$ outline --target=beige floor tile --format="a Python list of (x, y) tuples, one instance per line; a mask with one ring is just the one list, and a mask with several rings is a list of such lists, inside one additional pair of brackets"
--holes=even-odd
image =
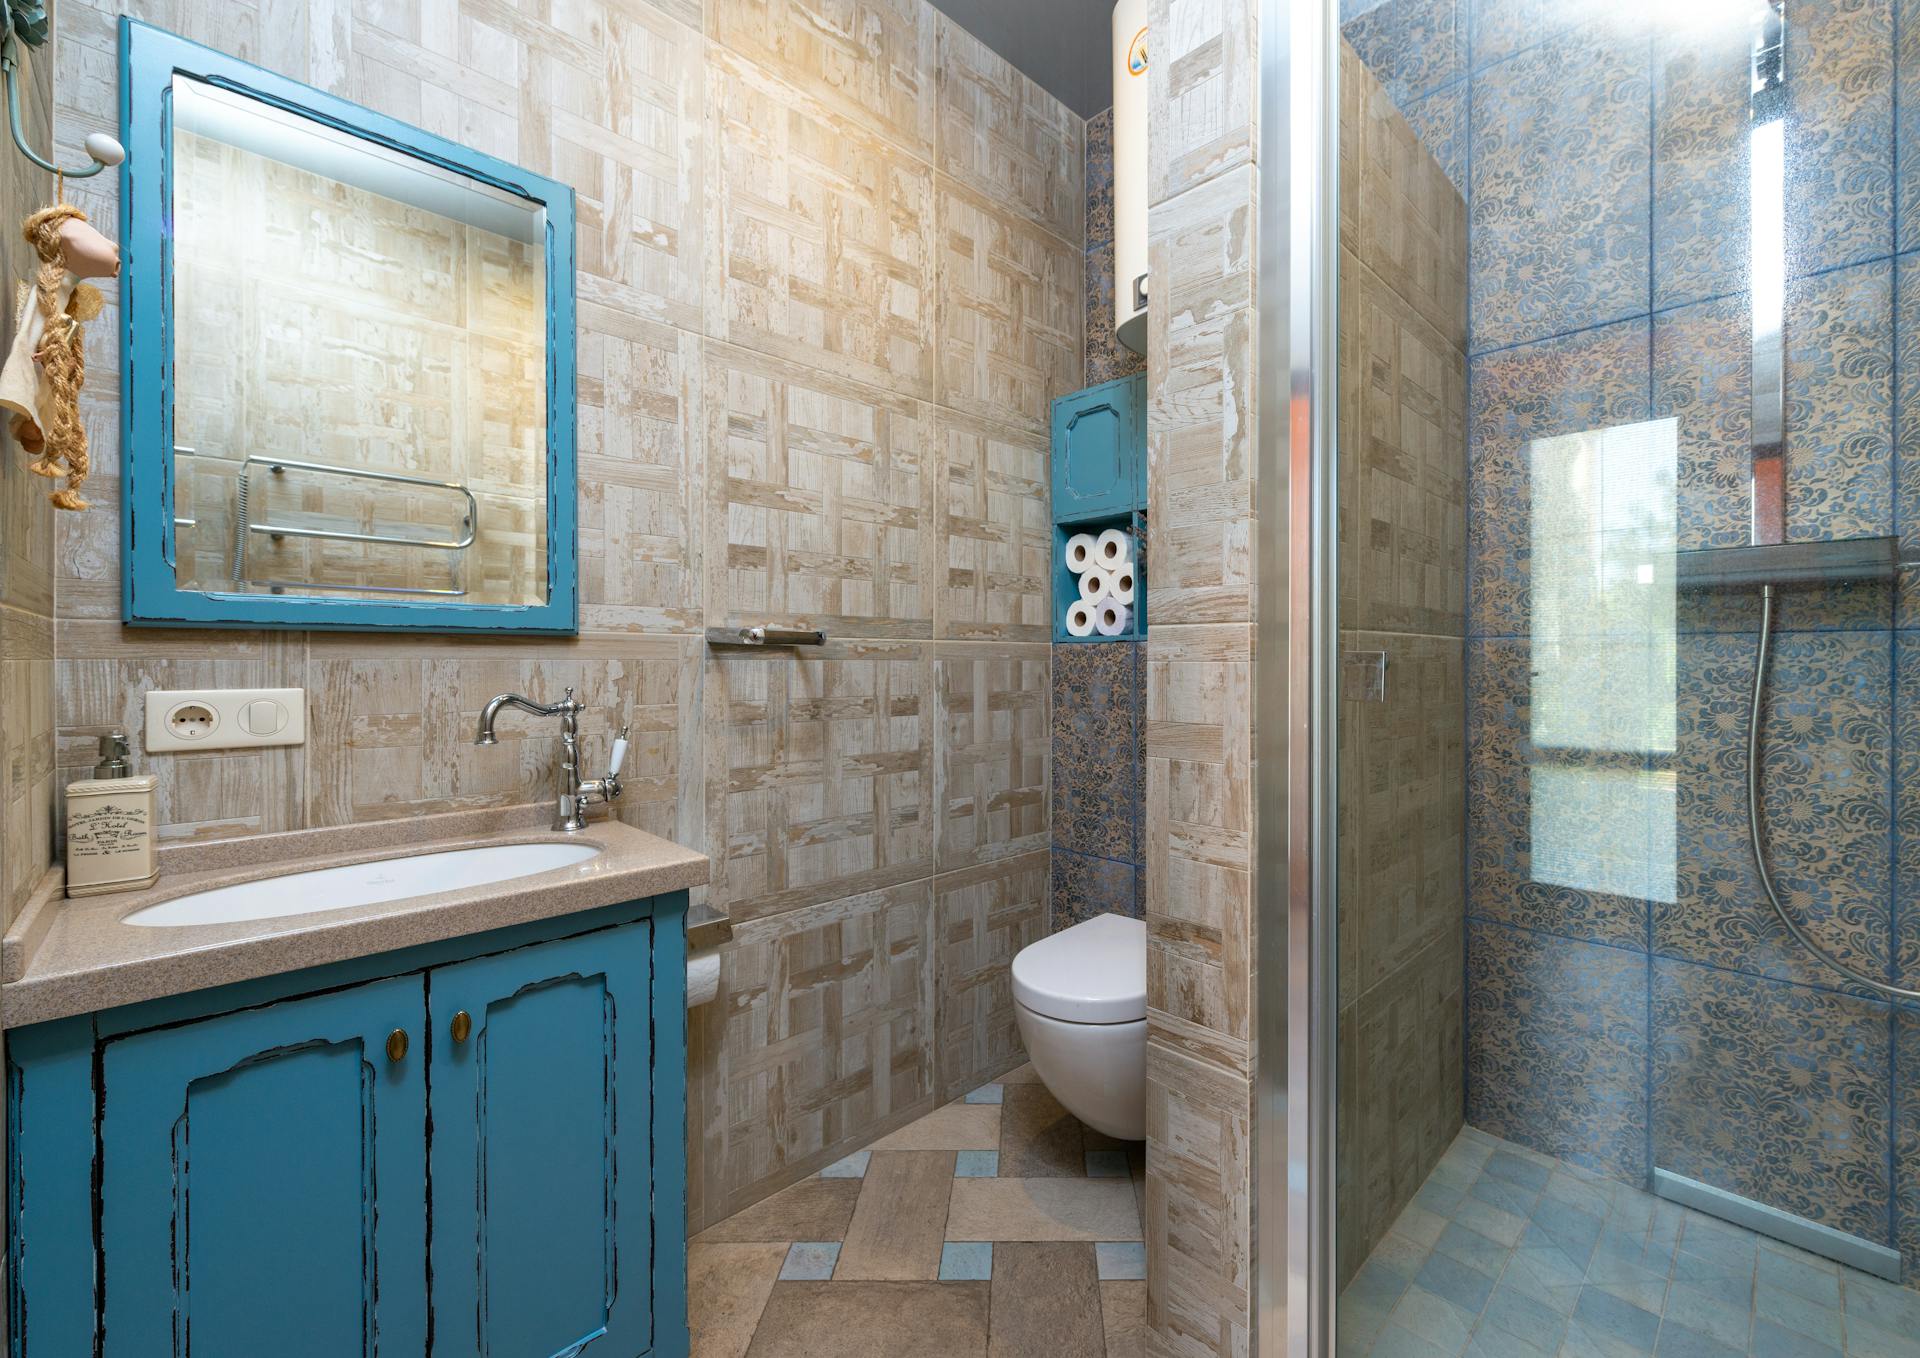
[(1144, 1350), (1146, 1290), (1145, 1281), (1104, 1281), (1099, 1284), (1106, 1348), (1106, 1358), (1141, 1358)]
[(780, 1282), (773, 1288), (748, 1358), (945, 1358), (980, 1358), (987, 1353), (990, 1283), (839, 1282)]
[(788, 1249), (787, 1243), (747, 1243), (691, 1244), (688, 1253), (688, 1296), (692, 1358), (741, 1358), (745, 1356)]
[(995, 1246), (991, 1292), (990, 1358), (1104, 1358), (1103, 1323), (1093, 1244), (1083, 1242), (1005, 1243)]
[(949, 1104), (873, 1143), (871, 1147), (874, 1151), (911, 1150), (998, 1150), (1002, 1109), (995, 1105)]
[(933, 1281), (938, 1278), (950, 1190), (954, 1184), (955, 1154), (951, 1151), (877, 1151), (871, 1156), (860, 1197), (834, 1271), (834, 1281), (859, 1280)]
[(859, 1179), (826, 1179), (810, 1178), (783, 1190), (710, 1227), (695, 1238), (700, 1243), (776, 1241), (838, 1241), (844, 1237), (862, 1185)]
[(1133, 1184), (1126, 1179), (984, 1178), (955, 1180), (947, 1220), (948, 1240), (1033, 1241), (1129, 1241), (1143, 1239)]
[(1004, 1088), (1000, 1122), (999, 1175), (1011, 1178), (1048, 1177), (1085, 1177), (1083, 1126), (1065, 1110), (1043, 1084), (1023, 1084)]

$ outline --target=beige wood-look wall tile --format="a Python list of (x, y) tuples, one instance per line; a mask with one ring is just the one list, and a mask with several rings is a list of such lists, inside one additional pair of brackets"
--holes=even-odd
[(1157, 1022), (1171, 1025), (1160, 1040), (1185, 1045), (1230, 1070), (1247, 1073), (1251, 1025), (1251, 864), (1253, 813), (1251, 722), (1252, 683), (1251, 628), (1236, 624), (1207, 627), (1157, 625), (1148, 639), (1146, 853), (1149, 1005)]
[(1081, 386), (1083, 307), (1081, 298), (1083, 254), (1078, 244), (1070, 244), (991, 199), (942, 176), (939, 183), (939, 355), (938, 400), (942, 405), (982, 416), (1015, 421), (1036, 432), (1047, 431), (1051, 400)]
[(54, 735), (53, 666), (50, 658), (0, 659), (0, 916), (9, 922), (53, 860)]
[(768, 651), (714, 651), (707, 662), (703, 716), (707, 816), (704, 842), (714, 861), (710, 900), (740, 922), (932, 876), (935, 698), (929, 645), (918, 643), (832, 640), (826, 646)]
[(709, 36), (854, 119), (893, 146), (929, 161), (934, 151), (936, 10), (919, 0), (708, 0), (706, 22)]
[(1049, 728), (1050, 646), (1042, 644), (944, 642), (935, 645), (934, 660), (939, 713), (936, 731), (936, 868), (947, 872), (1048, 847), (1050, 732)]
[(1156, 303), (1149, 313), (1148, 420), (1151, 594), (1156, 615), (1195, 623), (1250, 620), (1253, 566), (1257, 327), (1253, 291), (1256, 241), (1256, 172), (1246, 167), (1208, 182), (1150, 210), (1150, 288)]
[(938, 169), (997, 203), (1018, 212), (1078, 249), (1084, 245), (1083, 121), (952, 19), (938, 16)]
[(1147, 1247), (1147, 1352), (1169, 1358), (1244, 1358), (1249, 1353), (1251, 1256), (1251, 1091), (1245, 1079), (1183, 1055), (1150, 1039), (1148, 1050), (1147, 1163), (1144, 1231)]
[(1156, 205), (1231, 168), (1256, 160), (1258, 27), (1256, 8), (1250, 0), (1151, 0), (1149, 26), (1149, 100), (1155, 122), (1149, 146), (1150, 200)]
[(935, 1025), (938, 1099), (951, 1100), (991, 1080), (1026, 1060), (1011, 989), (1011, 962), (1018, 951), (1046, 935), (1049, 854), (1044, 848), (1035, 853), (954, 873), (942, 873), (934, 879), (936, 998)]
[(928, 408), (919, 402), (738, 348), (708, 343), (703, 381), (706, 512), (704, 540), (707, 620), (712, 626), (756, 623), (825, 628), (833, 636), (932, 637), (935, 545)]
[(1049, 512), (1050, 488), (1049, 439), (1044, 433), (936, 406), (933, 412), (937, 486), (936, 568), (940, 575), (935, 607), (936, 638), (1046, 642), (1051, 636), (1052, 533)]
[(931, 1108), (933, 1101), (933, 955), (931, 883), (922, 881), (739, 923), (722, 960), (719, 996), (690, 1014), (690, 1193), (696, 1230), (872, 1140), (875, 1133)]
[(704, 519), (700, 341), (690, 334), (586, 303), (578, 359), (581, 626), (591, 630), (690, 631), (702, 626), (700, 533)]
[(934, 176), (929, 166), (719, 45), (709, 45), (706, 334), (788, 361), (925, 399), (934, 393)]
[(508, 711), (498, 721), (496, 746), (478, 747), (473, 742), (478, 712), (496, 693), (517, 692), (543, 702), (556, 700), (569, 685), (586, 708), (579, 720), (587, 774), (598, 774), (621, 724), (631, 724), (623, 794), (613, 813), (628, 823), (679, 842), (698, 842), (698, 718), (701, 656), (694, 639), (607, 636), (551, 641), (537, 652), (507, 639), (476, 640), (464, 646), (446, 637), (425, 657), (398, 637), (315, 636), (308, 671), (310, 713), (305, 823), (320, 826), (554, 800), (560, 754), (557, 722)]

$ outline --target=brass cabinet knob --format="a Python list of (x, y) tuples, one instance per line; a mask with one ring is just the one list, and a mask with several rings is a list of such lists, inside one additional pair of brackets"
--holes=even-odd
[(470, 1014), (464, 1010), (459, 1010), (452, 1018), (450, 1024), (450, 1031), (452, 1039), (456, 1044), (464, 1043), (470, 1035), (472, 1027), (472, 1020)]
[(409, 1045), (408, 1035), (404, 1029), (395, 1028), (388, 1036), (385, 1043), (385, 1049), (390, 1062), (399, 1062), (406, 1056)]

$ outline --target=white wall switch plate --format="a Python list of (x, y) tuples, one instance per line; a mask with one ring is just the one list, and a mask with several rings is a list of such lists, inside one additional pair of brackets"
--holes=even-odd
[(184, 751), (305, 744), (305, 693), (303, 688), (265, 689), (151, 690), (145, 696), (145, 749), (150, 754)]

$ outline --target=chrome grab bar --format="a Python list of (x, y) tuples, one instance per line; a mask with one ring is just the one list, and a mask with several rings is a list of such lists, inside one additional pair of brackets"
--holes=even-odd
[(792, 628), (761, 624), (731, 628), (719, 627), (706, 629), (705, 636), (708, 645), (724, 647), (774, 646), (817, 646), (826, 644), (827, 638), (823, 630)]

